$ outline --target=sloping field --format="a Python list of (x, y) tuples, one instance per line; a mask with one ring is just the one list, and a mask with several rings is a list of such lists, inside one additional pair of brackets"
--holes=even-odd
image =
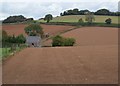
[[(66, 33), (62, 34), (62, 36), (67, 37), (71, 37), (76, 39), (76, 44), (74, 45), (79, 46), (93, 46), (98, 45), (96, 46), (103, 45), (117, 45), (118, 43), (118, 28), (104, 27), (84, 27), (80, 28), (70, 31)], [(44, 45), (47, 46), (51, 46), (52, 40), (49, 40), (45, 42)]]
[[(81, 17), (85, 22), (85, 15), (70, 15), (68, 16), (64, 16), (56, 17), (50, 22), (78, 22), (78, 21)], [(94, 16), (95, 18), (95, 22), (101, 23), (105, 23), (105, 21), (107, 18), (111, 18), (112, 19), (112, 23), (117, 24), (118, 24), (118, 16), (100, 16), (96, 15)], [(38, 21), (45, 22), (44, 20), (40, 20)]]
[(93, 45), (91, 46), (99, 45), (97, 46), (102, 45), (117, 45), (118, 43), (118, 28), (103, 27), (84, 27), (82, 28), (81, 28), (68, 32), (64, 34), (63, 35), (63, 36), (68, 37), (72, 37), (76, 39), (76, 45), (81, 46), (86, 46)]
[[(3, 30), (7, 31), (8, 34), (11, 35), (15, 34), (16, 35), (22, 34), (26, 36), (24, 29), (27, 25), (25, 24), (17, 24), (13, 25), (3, 25), (2, 28)], [(52, 35), (62, 31), (67, 30), (73, 28), (73, 26), (69, 26), (55, 25), (43, 25), (42, 23), (41, 27), (42, 26), (45, 33), (50, 33), (50, 35)]]
[(12, 84), (117, 84), (118, 82), (118, 47), (117, 43), (118, 39), (118, 29), (116, 28), (112, 28), (92, 27), (83, 27), (85, 28), (80, 28), (63, 34), (63, 36), (68, 37), (75, 37), (79, 46), (69, 47), (64, 47), (44, 48), (27, 48), (23, 50), (15, 55), (9, 58), (4, 62), (3, 63), (3, 83)]
[(29, 48), (25, 49), (19, 53), (9, 59), (3, 63), (3, 83), (10, 84), (56, 84), (117, 84), (118, 82), (118, 58), (117, 47), (119, 47), (114, 45), (112, 46), (87, 46), (75, 47), (71, 47), (65, 48), (67, 47), (57, 48)]

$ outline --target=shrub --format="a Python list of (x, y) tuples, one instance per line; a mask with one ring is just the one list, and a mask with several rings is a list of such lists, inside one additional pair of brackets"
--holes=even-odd
[(38, 36), (36, 35), (40, 36), (38, 35), (42, 36), (44, 32), (43, 33), (43, 28), (38, 24), (30, 24), (29, 26), (25, 27), (24, 31), (25, 29), (25, 33), (27, 33), (29, 35), (35, 35)]
[(73, 46), (75, 43), (75, 39), (73, 38), (65, 38), (58, 35), (56, 36), (51, 40), (53, 41), (52, 44), (53, 48), (55, 46)]
[(58, 35), (54, 37), (53, 36), (52, 42), (53, 40), (52, 45), (53, 46), (62, 46), (63, 44), (63, 42), (64, 38)]
[(106, 24), (111, 24), (112, 21), (111, 18), (109, 18), (105, 20)]
[(8, 36), (6, 40), (3, 42), (12, 43), (17, 43), (21, 44), (25, 43), (26, 39), (22, 34), (17, 36), (12, 35), (14, 36)]
[(81, 17), (78, 21), (79, 25), (80, 24), (84, 23), (83, 19)]
[(7, 40), (8, 36), (7, 32), (4, 30), (2, 30), (2, 38), (1, 38), (3, 43), (4, 42)]
[(64, 43), (63, 41), (64, 46), (73, 46), (75, 42), (75, 39), (73, 38), (65, 38)]
[(25, 43), (26, 39), (23, 35), (22, 33), (21, 35), (17, 36), (16, 39), (16, 43), (21, 43), (19, 44)]

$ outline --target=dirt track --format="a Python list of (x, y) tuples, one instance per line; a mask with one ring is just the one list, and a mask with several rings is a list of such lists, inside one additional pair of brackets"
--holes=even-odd
[[(118, 35), (117, 28), (101, 28), (101, 29), (97, 27), (97, 29), (95, 28), (91, 29), (93, 28), (87, 29), (89, 28), (78, 29), (64, 34), (64, 36), (74, 37), (78, 40), (77, 43), (82, 45), (73, 47), (49, 48), (28, 48), (23, 50), (14, 56), (6, 60), (3, 64), (3, 83), (12, 84), (56, 84), (54, 83), (61, 84), (85, 84), (83, 83), (90, 84), (110, 84), (118, 83), (118, 44), (117, 46), (118, 39)], [(78, 41), (81, 40), (81, 42)]]

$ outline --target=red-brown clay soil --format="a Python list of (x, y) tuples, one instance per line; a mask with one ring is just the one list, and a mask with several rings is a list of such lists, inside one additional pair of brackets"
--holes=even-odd
[(28, 48), (23, 50), (14, 56), (9, 58), (6, 62), (3, 63), (3, 83), (12, 84), (114, 84), (118, 83), (118, 60), (117, 46), (113, 45), (111, 46), (87, 46), (75, 47), (71, 47), (65, 48), (67, 47), (57, 48)]
[(80, 28), (73, 31), (68, 32), (68, 33), (63, 34), (63, 36), (68, 37), (72, 37), (76, 39), (77, 46), (78, 45), (82, 46), (93, 45), (117, 45), (118, 43), (118, 28), (103, 27), (82, 27), (84, 28)]
[(6, 31), (8, 35), (13, 35), (14, 34), (16, 36), (22, 34), (26, 36), (24, 29), (27, 25), (28, 24), (12, 24), (14, 25), (10, 24), (12, 25), (2, 25), (2, 29)]
[(118, 30), (117, 28), (113, 28), (93, 27), (87, 28), (83, 27), (85, 28), (81, 28), (62, 34), (66, 37), (75, 37), (77, 40), (77, 44), (80, 46), (69, 47), (65, 47), (45, 48), (27, 48), (9, 58), (4, 62), (3, 63), (3, 83), (12, 84), (114, 84), (118, 83), (118, 44), (117, 46), (118, 38)]
[[(76, 44), (74, 45), (81, 46), (85, 46), (94, 45), (92, 46), (99, 45), (117, 45), (118, 43), (118, 28), (104, 27), (84, 27), (80, 28), (70, 31), (66, 33), (62, 34), (62, 36), (67, 37), (71, 37), (76, 39)], [(52, 40), (49, 40), (44, 43), (46, 47), (47, 46), (50, 46), (52, 42)]]
[[(18, 35), (22, 34), (26, 36), (24, 29), (24, 28), (29, 25), (25, 24), (15, 24), (13, 25), (3, 25), (2, 28), (4, 30), (10, 35), (14, 35), (13, 34), (17, 36)], [(69, 26), (57, 25), (47, 25), (41, 24), (42, 28), (43, 26), (43, 31), (46, 33), (50, 33), (48, 34), (53, 35), (59, 32), (61, 32), (65, 30), (67, 30), (73, 28), (73, 26)]]

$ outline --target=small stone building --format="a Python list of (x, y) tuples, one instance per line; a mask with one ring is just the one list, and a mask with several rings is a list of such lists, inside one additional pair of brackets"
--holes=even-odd
[(30, 47), (41, 47), (41, 37), (37, 36), (29, 36), (27, 37), (26, 38), (26, 44)]

